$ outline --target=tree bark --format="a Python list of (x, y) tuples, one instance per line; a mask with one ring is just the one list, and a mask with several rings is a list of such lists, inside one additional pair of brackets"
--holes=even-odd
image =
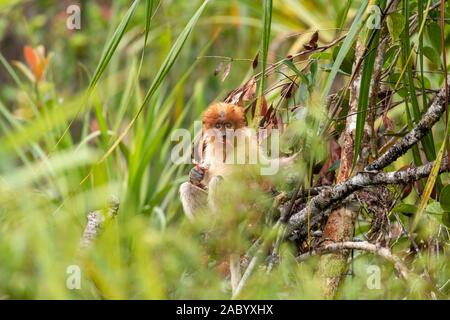
[[(358, 106), (362, 69), (360, 61), (363, 57), (365, 48), (359, 39), (356, 46), (354, 67), (356, 75), (350, 86), (350, 105), (348, 113), (352, 115), (347, 118), (345, 131), (343, 133), (341, 159), (337, 183), (341, 183), (347, 180), (351, 177), (355, 150), (354, 143)], [(345, 207), (341, 207), (332, 211), (328, 219), (323, 232), (321, 244), (325, 246), (332, 243), (348, 241), (353, 238), (354, 230), (354, 221), (357, 215), (358, 209)], [(341, 276), (346, 273), (348, 254), (348, 250), (341, 250), (341, 251), (323, 255), (320, 257), (318, 272), (322, 280), (321, 287), (324, 297), (329, 298), (333, 297), (340, 282)], [(370, 129), (366, 125), (362, 139), (361, 148), (355, 169), (362, 169), (367, 159), (368, 151), (368, 139), (370, 135)]]

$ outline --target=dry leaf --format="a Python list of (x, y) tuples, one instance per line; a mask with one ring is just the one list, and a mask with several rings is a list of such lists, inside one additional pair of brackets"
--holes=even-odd
[(220, 62), (217, 66), (214, 71), (214, 76), (217, 76), (220, 72), (222, 70), (223, 62)]
[(223, 73), (221, 80), (222, 82), (227, 78), (229, 74), (231, 69), (231, 64), (233, 63), (229, 62), (226, 66)]
[(394, 124), (392, 120), (385, 114), (382, 117), (383, 124), (386, 129), (386, 131), (391, 132), (394, 130)]
[(256, 82), (254, 78), (253, 78), (247, 82), (244, 86), (244, 91), (243, 100), (245, 101), (249, 101), (253, 99), (255, 95), (256, 91)]
[(254, 78), (252, 78), (243, 85), (231, 91), (226, 97), (223, 101), (226, 103), (235, 104), (242, 103), (242, 99), (244, 101), (248, 101), (253, 100), (253, 98), (256, 92), (256, 82)]
[(259, 56), (259, 52), (258, 52), (254, 59), (252, 63), (252, 68), (255, 69), (257, 68), (258, 64), (259, 60), (258, 62)]
[(291, 97), (292, 97), (293, 94), (296, 87), (296, 86), (295, 82), (291, 82), (284, 84), (281, 91), (281, 95), (282, 97), (287, 99)]
[(264, 117), (267, 113), (267, 102), (265, 96), (260, 97), (262, 98), (261, 107), (261, 113), (260, 115)]
[(319, 32), (317, 31), (316, 30), (310, 39), (308, 44), (304, 44), (304, 48), (307, 50), (313, 50), (317, 49), (318, 45), (317, 44), (319, 37)]

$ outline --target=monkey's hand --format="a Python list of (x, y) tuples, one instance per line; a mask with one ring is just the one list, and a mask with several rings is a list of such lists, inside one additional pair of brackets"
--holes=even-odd
[(205, 174), (205, 169), (198, 165), (195, 165), (191, 170), (189, 174), (189, 178), (191, 183), (197, 186), (201, 186), (201, 182), (204, 178)]

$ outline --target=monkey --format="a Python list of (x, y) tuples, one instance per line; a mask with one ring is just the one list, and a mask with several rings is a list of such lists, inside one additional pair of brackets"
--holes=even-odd
[[(188, 219), (193, 220), (196, 214), (204, 213), (220, 214), (217, 206), (219, 194), (218, 189), (222, 182), (232, 177), (239, 164), (248, 165), (252, 156), (257, 156), (256, 164), (262, 162), (271, 165), (275, 162), (283, 166), (292, 164), (296, 155), (282, 159), (269, 159), (261, 152), (257, 136), (247, 125), (245, 111), (242, 106), (221, 102), (210, 104), (202, 116), (202, 134), (198, 148), (203, 158), (189, 171), (189, 181), (182, 184), (179, 189), (179, 193), (183, 209)], [(233, 295), (238, 285), (241, 277), (240, 266), (240, 254), (231, 253), (229, 263), (232, 289)], [(271, 189), (270, 184), (263, 188)]]

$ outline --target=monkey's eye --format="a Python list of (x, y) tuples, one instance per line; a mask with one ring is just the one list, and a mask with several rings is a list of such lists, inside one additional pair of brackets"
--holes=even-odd
[(221, 129), (222, 125), (220, 123), (216, 123), (215, 126), (216, 129)]
[(233, 125), (229, 122), (227, 122), (226, 124), (225, 122), (225, 127), (228, 129), (232, 129)]

